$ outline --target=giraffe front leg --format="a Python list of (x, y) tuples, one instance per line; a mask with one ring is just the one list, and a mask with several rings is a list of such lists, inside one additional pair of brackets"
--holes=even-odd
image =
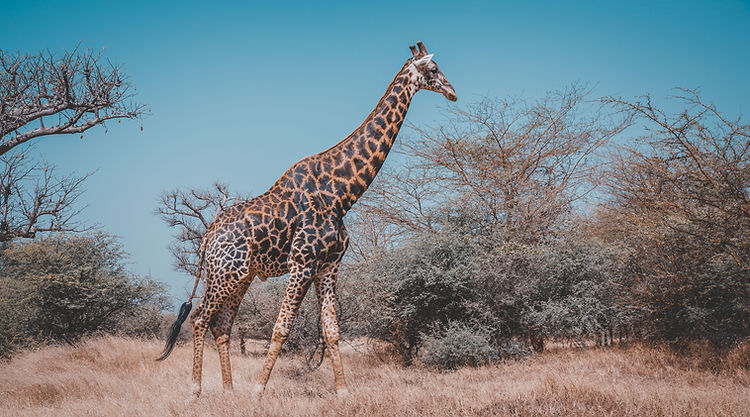
[(336, 273), (338, 268), (333, 268), (331, 272), (321, 277), (315, 284), (317, 298), (319, 303), (321, 318), (321, 324), (323, 335), (329, 354), (334, 374), (334, 379), (337, 393), (340, 397), (348, 394), (348, 388), (344, 376), (342, 363), (339, 348), (339, 330), (335, 306), (336, 300), (335, 291)]
[(275, 324), (270, 344), (269, 350), (263, 364), (256, 384), (253, 390), (254, 395), (259, 396), (264, 390), (283, 344), (287, 339), (297, 313), (312, 280), (312, 270), (309, 268), (301, 268), (292, 266), (291, 275), (286, 289), (284, 298), (279, 315)]

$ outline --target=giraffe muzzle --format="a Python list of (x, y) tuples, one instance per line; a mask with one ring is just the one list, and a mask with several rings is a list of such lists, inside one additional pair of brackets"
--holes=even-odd
[(454, 102), (457, 101), (457, 96), (455, 90), (452, 85), (448, 84), (443, 86), (443, 95), (449, 100)]

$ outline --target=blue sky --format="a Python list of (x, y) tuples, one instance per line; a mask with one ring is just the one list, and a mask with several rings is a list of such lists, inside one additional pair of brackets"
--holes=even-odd
[[(166, 282), (179, 300), (192, 288), (193, 278), (173, 271), (168, 247), (172, 231), (153, 214), (163, 190), (207, 187), (217, 180), (228, 183), (233, 191), (255, 195), (263, 192), (296, 160), (332, 146), (362, 122), (409, 54), (408, 45), (422, 39), (459, 95), (458, 106), (487, 97), (523, 96), (533, 98), (578, 81), (593, 85), (595, 96), (616, 95), (631, 97), (648, 92), (661, 99), (674, 87), (702, 88), (703, 96), (733, 118), (750, 109), (750, 1), (576, 1), (560, 2), (526, 1), (461, 2), (436, 0), (427, 2), (382, 1), (372, 2), (290, 2), (275, 6), (268, 2), (193, 2), (187, 1), (75, 2), (1, 1), (0, 49), (23, 52), (58, 51), (80, 46), (104, 51), (110, 61), (122, 63), (138, 91), (138, 99), (153, 109), (140, 131), (138, 122), (123, 122), (79, 136), (49, 137), (36, 141), (36, 150), (65, 172), (98, 172), (88, 180), (82, 200), (87, 206), (81, 218), (119, 236), (131, 256), (132, 270)], [(408, 119), (420, 126), (440, 123), (441, 109), (451, 105), (440, 95), (421, 91), (410, 108)]]

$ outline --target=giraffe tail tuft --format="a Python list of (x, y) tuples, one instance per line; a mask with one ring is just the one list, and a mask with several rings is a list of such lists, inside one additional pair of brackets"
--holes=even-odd
[(161, 361), (167, 358), (173, 350), (182, 325), (187, 318), (192, 308), (192, 299), (182, 304), (176, 321), (171, 325), (165, 347), (160, 357), (157, 358), (156, 361)]

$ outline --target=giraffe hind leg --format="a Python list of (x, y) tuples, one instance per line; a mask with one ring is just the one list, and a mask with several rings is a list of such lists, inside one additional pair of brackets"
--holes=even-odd
[(205, 339), (205, 335), (208, 327), (206, 318), (204, 317), (205, 307), (205, 303), (203, 300), (198, 308), (190, 316), (193, 335), (193, 362), (192, 377), (193, 383), (192, 392), (195, 397), (199, 396), (201, 391), (202, 368), (203, 356), (203, 351)]
[[(194, 352), (192, 376), (193, 382), (193, 395), (199, 396), (201, 391), (202, 373), (203, 356), (205, 337), (214, 316), (219, 312), (229, 296), (231, 292), (217, 290), (218, 286), (214, 281), (213, 285), (206, 285), (206, 291), (198, 308), (190, 315), (193, 333), (193, 340)], [(222, 280), (224, 287), (230, 286), (233, 281), (229, 279), (229, 275), (225, 275)]]
[(213, 317), (210, 322), (210, 329), (215, 339), (219, 356), (224, 390), (233, 390), (230, 356), (229, 352), (231, 331), (232, 326), (242, 299), (252, 280), (252, 277), (238, 287), (237, 293), (230, 297)]

